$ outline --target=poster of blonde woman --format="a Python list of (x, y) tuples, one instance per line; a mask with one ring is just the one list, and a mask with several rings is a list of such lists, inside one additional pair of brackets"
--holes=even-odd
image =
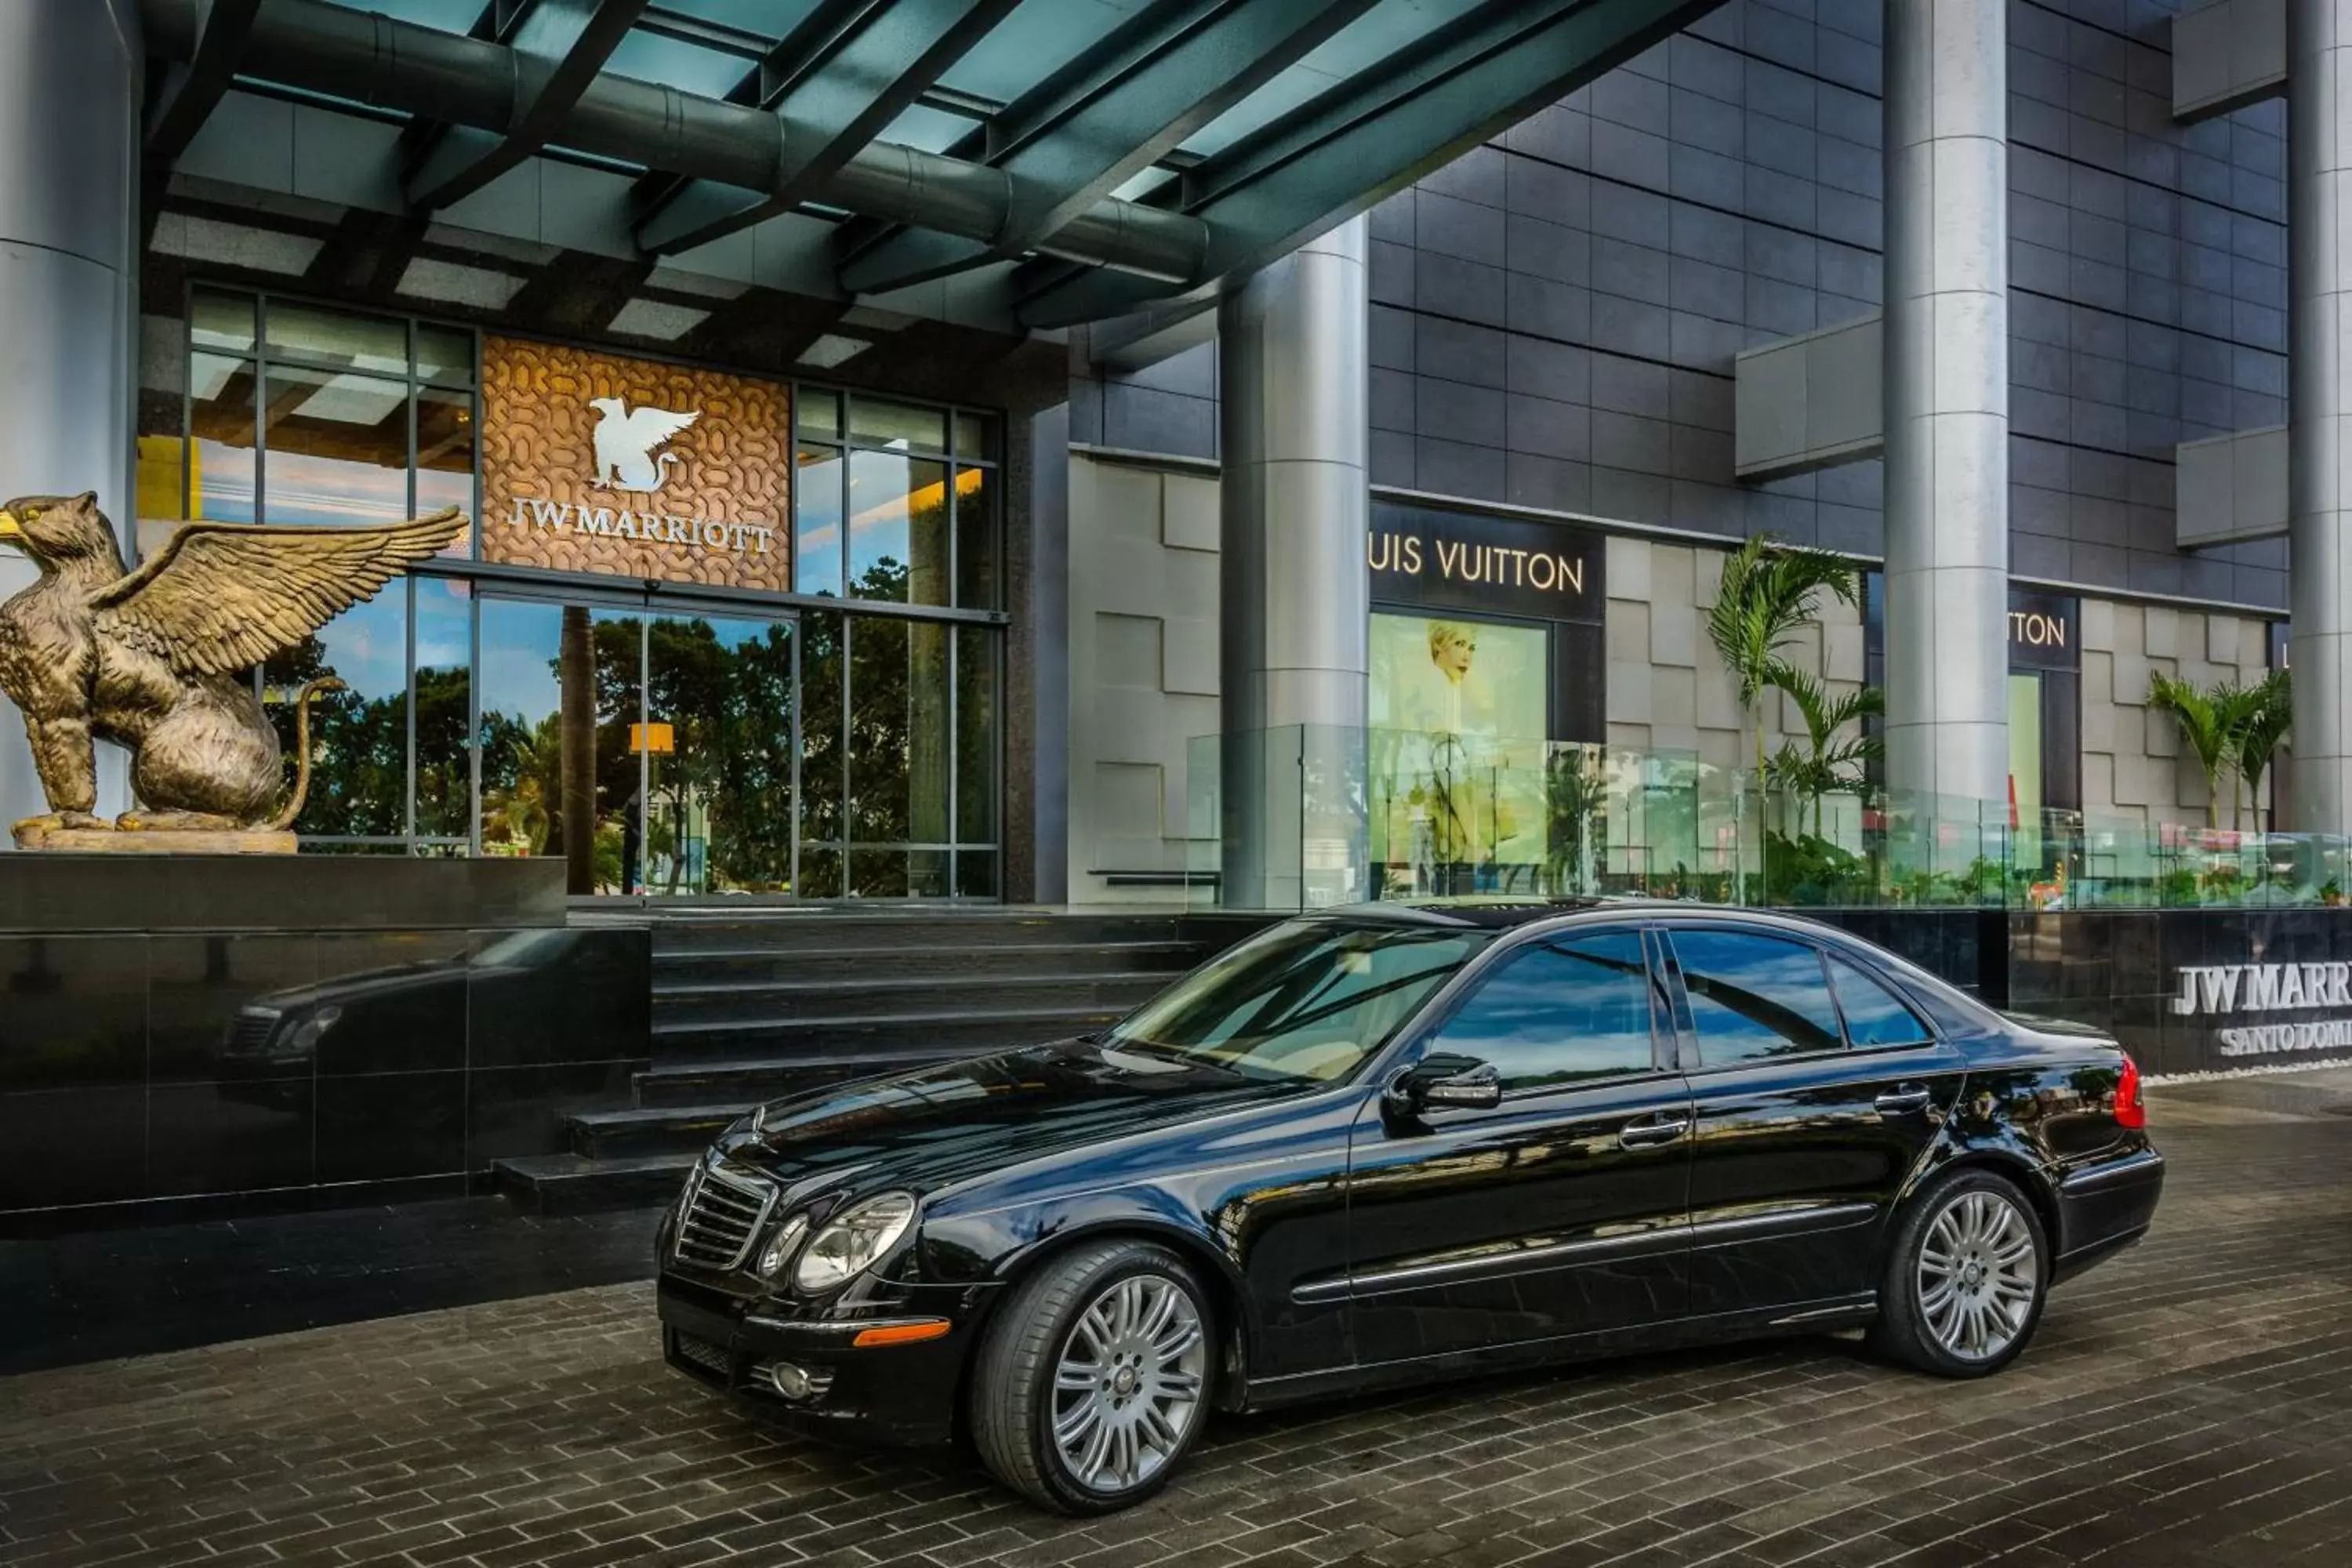
[(1387, 865), (1392, 889), (1418, 892), (1507, 891), (1531, 876), (1543, 860), (1542, 782), (1547, 723), (1549, 634), (1542, 628), (1445, 616), (1376, 614), (1371, 622), (1370, 758), (1376, 858)]

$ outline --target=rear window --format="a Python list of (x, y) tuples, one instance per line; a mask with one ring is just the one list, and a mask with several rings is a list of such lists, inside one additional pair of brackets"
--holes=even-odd
[(1832, 984), (1843, 1016), (1849, 1043), (1855, 1047), (1876, 1047), (1921, 1043), (1932, 1039), (1932, 1032), (1919, 1014), (1884, 984), (1843, 956), (1832, 954), (1829, 963)]

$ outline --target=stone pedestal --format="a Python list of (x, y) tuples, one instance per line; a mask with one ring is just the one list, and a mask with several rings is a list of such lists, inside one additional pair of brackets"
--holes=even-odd
[(33, 824), (19, 826), (13, 837), (20, 850), (114, 855), (295, 855), (298, 850), (298, 836), (290, 831), (262, 828), (211, 831), (125, 831), (109, 828), (62, 827)]

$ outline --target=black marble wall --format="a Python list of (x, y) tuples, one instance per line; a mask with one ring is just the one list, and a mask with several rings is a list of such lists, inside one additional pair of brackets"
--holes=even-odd
[[(138, 1213), (174, 1200), (328, 1195), (336, 1200), (461, 1191), (497, 1157), (561, 1148), (560, 1117), (568, 1110), (627, 1103), (631, 1077), (650, 1057), (650, 942), (643, 928), (474, 923), (483, 914), (531, 921), (531, 889), (506, 879), (483, 895), (479, 863), (448, 862), (437, 900), (415, 898), (418, 861), (394, 861), (389, 878), (414, 924), (348, 930), (357, 910), (391, 908), (384, 899), (347, 900), (337, 923), (300, 900), (237, 899), (237, 886), (263, 894), (296, 863), (257, 870), (220, 862), (206, 884), (215, 929), (104, 929), (120, 920), (92, 918), (85, 929), (35, 930), (20, 897), (0, 938), (0, 1226), (63, 1208), (122, 1205)], [(159, 896), (147, 903), (152, 926), (180, 926), (184, 912)], [(110, 867), (127, 920), (139, 909), (121, 871)], [(190, 875), (184, 863), (153, 867), (158, 884)], [(22, 867), (0, 857), (0, 882)]]
[(2088, 1023), (2113, 1031), (2147, 1071), (2168, 1074), (2241, 1069), (2352, 1056), (2352, 1049), (2315, 1048), (2265, 1036), (2260, 1048), (2242, 1054), (2224, 1054), (2222, 1031), (2352, 1019), (2352, 1010), (2326, 1005), (2255, 1011), (2240, 1006), (2226, 1012), (2176, 1013), (2170, 1005), (2181, 989), (2180, 970), (2188, 966), (2352, 963), (2352, 909), (2267, 910), (2201, 909), (2011, 915), (2009, 919), (2010, 1006), (2020, 1012)]

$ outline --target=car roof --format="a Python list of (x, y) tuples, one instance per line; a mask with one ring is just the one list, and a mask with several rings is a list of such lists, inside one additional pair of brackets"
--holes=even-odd
[(1775, 919), (1777, 912), (1670, 900), (1587, 896), (1549, 898), (1506, 895), (1427, 897), (1339, 906), (1313, 912), (1313, 917), (1370, 925), (1429, 925), (1502, 931), (1580, 913), (1601, 913), (1634, 917), (1683, 916)]

